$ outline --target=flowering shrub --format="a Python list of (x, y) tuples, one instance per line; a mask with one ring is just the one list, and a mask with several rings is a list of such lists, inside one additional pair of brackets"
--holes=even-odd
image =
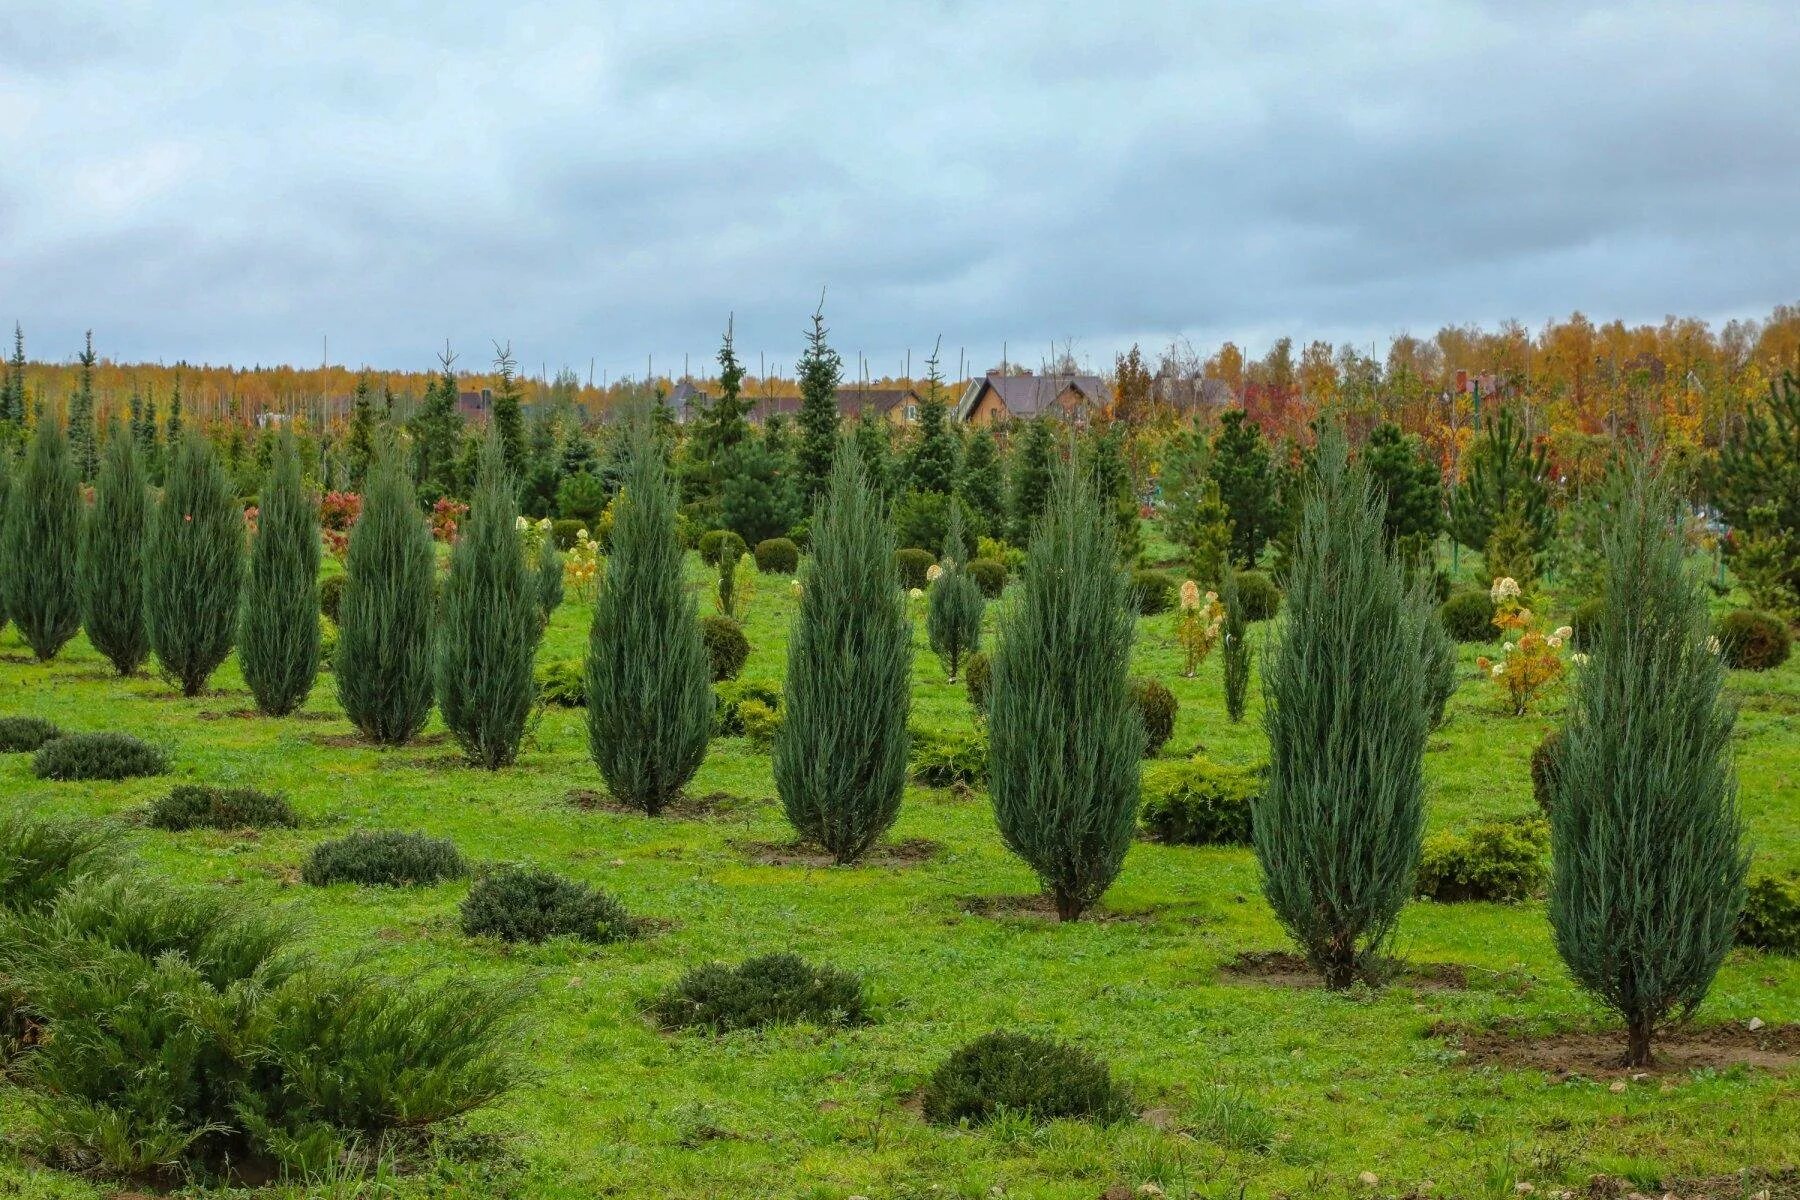
[(441, 542), (449, 543), (455, 540), (460, 521), (468, 514), (470, 508), (467, 504), (448, 497), (442, 497), (437, 500), (433, 507), (431, 517), (431, 528), (434, 539)]
[(360, 517), (362, 509), (362, 496), (352, 492), (333, 491), (325, 494), (320, 503), (320, 519), (322, 532), (327, 550), (335, 557), (342, 559), (347, 552), (350, 530)]
[(1191, 678), (1219, 639), (1223, 626), (1225, 611), (1215, 592), (1209, 591), (1204, 595), (1204, 605), (1196, 582), (1190, 579), (1182, 584), (1179, 596), (1179, 609), (1176, 624), (1176, 639), (1186, 655), (1185, 676)]
[(1522, 590), (1514, 578), (1503, 577), (1496, 580), (1489, 593), (1496, 609), (1493, 621), (1504, 639), (1501, 657), (1495, 661), (1483, 656), (1477, 659), (1478, 666), (1503, 689), (1512, 715), (1525, 715), (1542, 691), (1564, 675), (1563, 648), (1572, 635), (1570, 627), (1564, 626), (1547, 635), (1534, 629), (1532, 611), (1521, 603)]
[(577, 531), (574, 542), (569, 546), (563, 558), (564, 582), (579, 596), (590, 597), (595, 595), (601, 571), (600, 543), (592, 538), (585, 527)]
[(246, 531), (248, 535), (253, 535), (257, 532), (260, 510), (258, 505), (250, 505), (244, 509), (244, 517), (246, 525)]
[(534, 521), (522, 515), (517, 517), (515, 527), (521, 538), (528, 562), (536, 562), (541, 554), (544, 542), (552, 536), (554, 523), (547, 517)]

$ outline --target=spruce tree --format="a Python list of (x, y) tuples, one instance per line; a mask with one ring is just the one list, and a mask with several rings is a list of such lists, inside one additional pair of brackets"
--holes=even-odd
[(83, 622), (88, 638), (120, 675), (131, 675), (142, 665), (149, 651), (145, 611), (144, 555), (149, 511), (147, 484), (132, 439), (114, 426), (109, 432), (104, 462), (95, 489), (94, 499), (83, 523), (79, 562)]
[(1237, 572), (1227, 565), (1222, 571), (1219, 587), (1221, 603), (1225, 610), (1222, 632), (1223, 679), (1225, 703), (1229, 721), (1235, 724), (1242, 721), (1246, 710), (1248, 685), (1253, 652), (1248, 640), (1249, 625), (1237, 585)]
[(880, 498), (868, 487), (858, 456), (841, 447), (826, 494), (813, 516), (811, 551), (790, 636), (782, 721), (772, 753), (776, 785), (788, 820), (802, 837), (820, 844), (840, 863), (854, 862), (880, 838), (898, 816), (907, 771), (912, 631), (894, 560), (895, 540), (881, 513)]
[(662, 450), (650, 429), (634, 427), (627, 482), (615, 505), (611, 555), (596, 598), (586, 669), (589, 749), (610, 791), (619, 800), (654, 816), (683, 790), (705, 757), (715, 702), (710, 680), (711, 664), (701, 637), (694, 598), (683, 580), (684, 555), (676, 536), (676, 498), (665, 469)]
[(1088, 440), (1089, 471), (1103, 508), (1113, 519), (1117, 544), (1122, 562), (1134, 565), (1142, 555), (1142, 539), (1139, 521), (1139, 506), (1125, 457), (1122, 425), (1114, 422)]
[(943, 557), (939, 576), (931, 585), (928, 604), (927, 629), (930, 645), (945, 668), (948, 682), (955, 684), (960, 664), (969, 656), (979, 652), (985, 600), (979, 586), (964, 568), (962, 505), (953, 503), (949, 507)]
[(858, 419), (854, 435), (854, 443), (868, 487), (886, 502), (894, 493), (894, 468), (890, 424), (871, 409), (865, 409)]
[(1576, 673), (1562, 744), (1562, 766), (1550, 808), (1553, 868), (1548, 912), (1559, 952), (1578, 983), (1627, 1022), (1627, 1066), (1650, 1066), (1654, 1034), (1666, 1021), (1690, 1015), (1704, 998), (1731, 944), (1744, 900), (1748, 860), (1737, 803), (1731, 744), (1735, 713), (1723, 695), (1725, 666), (1712, 648), (1704, 583), (1684, 562), (1682, 505), (1669, 487), (1640, 462), (1634, 464), (1615, 519), (1605, 535), (1606, 569), (1601, 614), (1586, 637), (1590, 661)]
[(178, 367), (174, 375), (169, 411), (166, 423), (164, 441), (166, 454), (172, 455), (181, 444), (184, 428), (184, 418), (181, 374)]
[(361, 515), (352, 530), (346, 557), (347, 578), (340, 603), (340, 633), (334, 663), (338, 697), (349, 719), (367, 738), (384, 745), (402, 745), (420, 732), (429, 717), (433, 700), (432, 624), (434, 608), (435, 557), (432, 538), (397, 449), (389, 442), (379, 449), (370, 474)]
[(1005, 479), (997, 441), (991, 427), (980, 428), (969, 439), (958, 484), (958, 493), (974, 518), (975, 532), (978, 536), (1004, 538), (1006, 531)]
[(479, 485), (453, 551), (443, 597), (443, 625), (438, 639), (437, 690), (439, 708), (450, 731), (472, 763), (493, 770), (515, 761), (535, 697), (533, 659), (541, 628), (539, 584), (534, 566), (528, 563), (516, 528), (518, 511), (497, 438), (491, 438), (483, 456)]
[(164, 476), (161, 432), (158, 424), (157, 405), (154, 385), (150, 385), (145, 392), (142, 421), (137, 434), (137, 443), (140, 464), (149, 483), (159, 486)]
[(232, 649), (237, 626), (243, 575), (245, 531), (243, 511), (210, 444), (197, 432), (187, 434), (170, 464), (165, 487), (151, 521), (145, 559), (145, 612), (150, 644), (161, 670), (179, 686), (184, 696), (197, 696)]
[(78, 630), (81, 618), (78, 579), (78, 549), (82, 518), (80, 487), (64, 432), (54, 420), (40, 419), (30, 448), (13, 484), (0, 541), (0, 584), (5, 594), (4, 609), (40, 661), (51, 660)]
[(364, 375), (359, 377), (355, 392), (347, 439), (347, 462), (349, 474), (350, 490), (360, 493), (366, 489), (368, 474), (375, 452), (375, 417), (373, 395), (368, 377)]
[(278, 437), (269, 471), (260, 491), (257, 529), (252, 543), (239, 640), (240, 668), (260, 710), (269, 716), (283, 717), (303, 704), (316, 681), (321, 645), (318, 586), (321, 542), (317, 506), (304, 489), (299, 452), (292, 432), (284, 430)]
[(1031, 544), (1035, 524), (1045, 510), (1052, 490), (1056, 452), (1052, 422), (1041, 416), (1025, 423), (1020, 446), (1014, 451), (1008, 504), (1011, 541), (1021, 547)]
[(823, 323), (822, 306), (812, 315), (812, 330), (807, 334), (808, 344), (799, 361), (798, 371), (801, 399), (798, 418), (801, 429), (801, 438), (797, 456), (799, 503), (803, 511), (810, 512), (827, 487), (839, 438), (839, 415), (836, 396), (842, 377), (842, 358), (826, 341), (827, 330)]
[(454, 357), (447, 348), (440, 357), (441, 373), (427, 387), (421, 404), (408, 423), (412, 441), (413, 475), (422, 499), (431, 501), (457, 493), (456, 464), (461, 444), (464, 421), (458, 407), (458, 384), (451, 367)]
[(99, 456), (96, 436), (93, 385), (93, 370), (97, 361), (91, 331), (86, 332), (84, 349), (78, 357), (79, 369), (76, 388), (68, 406), (68, 433), (72, 460), (78, 476), (84, 482), (92, 481), (98, 476)]
[(719, 525), (738, 534), (749, 547), (764, 540), (785, 535), (793, 526), (796, 517), (790, 463), (768, 439), (751, 437), (745, 439), (724, 456), (717, 492)]
[(1441, 528), (1443, 492), (1441, 476), (1436, 464), (1429, 458), (1418, 438), (1405, 435), (1394, 423), (1385, 422), (1372, 430), (1363, 456), (1377, 491), (1386, 498), (1384, 528), (1390, 544), (1416, 546), (1435, 538)]
[(1211, 445), (1211, 476), (1217, 483), (1230, 518), (1232, 534), (1231, 557), (1240, 567), (1252, 567), (1277, 525), (1275, 479), (1267, 446), (1256, 423), (1248, 422), (1243, 409), (1225, 411)]
[(491, 419), (493, 430), (500, 439), (506, 471), (519, 487), (526, 481), (529, 467), (523, 418), (522, 395), (516, 373), (516, 364), (508, 344), (504, 346), (496, 345), (495, 369), (499, 376), (499, 385), (494, 392)]
[(1135, 622), (1127, 578), (1120, 568), (1111, 516), (1100, 508), (1092, 483), (1069, 466), (1060, 473), (1022, 572), (1018, 599), (1001, 624), (991, 663), (988, 709), (991, 797), (1002, 838), (1038, 875), (1063, 921), (1077, 919), (1101, 896), (1119, 872), (1135, 832), (1144, 730), (1129, 689), (1128, 675)]
[(4, 389), (0, 391), (0, 419), (13, 426), (22, 426), (26, 417), (25, 392), (25, 368), (26, 362), (23, 344), (22, 326), (15, 321), (14, 350), (8, 366)]
[(935, 349), (928, 363), (926, 388), (919, 407), (917, 439), (906, 463), (906, 486), (909, 490), (927, 493), (948, 494), (954, 490), (958, 467), (958, 447), (954, 433), (947, 423), (948, 413)]
[(1288, 582), (1288, 619), (1264, 669), (1264, 727), (1272, 753), (1266, 794), (1253, 811), (1253, 838), (1263, 872), (1263, 890), (1278, 918), (1329, 988), (1340, 989), (1375, 975), (1415, 881), (1423, 823), (1422, 760), (1427, 728), (1422, 622), (1432, 618), (1383, 538), (1383, 506), (1363, 468), (1351, 466), (1341, 431), (1325, 430), (1305, 500)]

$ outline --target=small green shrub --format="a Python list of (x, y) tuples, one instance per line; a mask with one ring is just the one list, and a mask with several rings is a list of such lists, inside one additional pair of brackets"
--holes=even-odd
[(799, 559), (799, 547), (790, 539), (782, 537), (767, 539), (758, 543), (754, 551), (754, 558), (759, 571), (766, 574), (792, 574), (797, 570)]
[(1445, 629), (1456, 641), (1464, 643), (1487, 643), (1496, 639), (1499, 632), (1493, 621), (1495, 610), (1492, 599), (1486, 591), (1469, 589), (1454, 593), (1440, 606), (1439, 615)]
[(740, 556), (748, 551), (743, 538), (734, 531), (715, 529), (702, 534), (697, 543), (697, 549), (702, 562), (711, 567), (718, 567), (728, 551)]
[(1785, 621), (1771, 613), (1748, 609), (1740, 609), (1728, 613), (1718, 622), (1717, 633), (1721, 652), (1727, 665), (1733, 669), (1764, 671), (1780, 666), (1791, 656), (1792, 635)]
[(339, 622), (343, 595), (347, 580), (347, 576), (341, 572), (329, 576), (322, 580), (319, 586), (320, 607), (322, 614), (335, 624)]
[(1598, 626), (1604, 611), (1604, 602), (1596, 598), (1584, 602), (1576, 607), (1571, 616), (1569, 623), (1571, 630), (1571, 646), (1574, 651), (1588, 652), (1591, 648), (1589, 644), (1593, 632)]
[(588, 523), (578, 518), (563, 518), (552, 520), (551, 537), (557, 549), (564, 551), (571, 549), (577, 542), (579, 532), (583, 529), (591, 529)]
[(1132, 572), (1131, 583), (1131, 592), (1139, 614), (1147, 616), (1167, 612), (1174, 605), (1177, 585), (1173, 578), (1165, 572), (1147, 569), (1139, 569)]
[(17, 913), (40, 911), (50, 906), (59, 895), (82, 877), (110, 873), (121, 855), (118, 833), (99, 823), (51, 815), (29, 809), (0, 809), (0, 909)]
[(182, 784), (151, 804), (146, 815), (146, 822), (156, 828), (178, 832), (201, 828), (225, 830), (252, 828), (298, 827), (298, 817), (285, 797), (251, 788), (222, 788), (204, 785)]
[(1254, 622), (1272, 619), (1280, 608), (1281, 594), (1273, 581), (1266, 573), (1259, 570), (1244, 570), (1236, 572), (1235, 579), (1240, 603), (1243, 608), (1246, 620)]
[(1008, 578), (1008, 570), (1006, 564), (994, 558), (975, 558), (969, 562), (965, 568), (980, 589), (984, 597), (990, 599), (998, 598), (1002, 593)]
[(1527, 899), (1543, 888), (1549, 876), (1543, 858), (1549, 842), (1548, 826), (1542, 819), (1488, 823), (1475, 826), (1466, 836), (1450, 833), (1435, 835), (1424, 840), (1418, 874), (1417, 894), (1441, 902), (1487, 901), (1515, 902)]
[(715, 1033), (803, 1022), (824, 1026), (864, 1025), (869, 1019), (861, 980), (855, 975), (832, 967), (812, 964), (789, 952), (755, 956), (736, 967), (714, 962), (690, 970), (652, 1005), (652, 1015), (662, 1027), (670, 1029), (699, 1029)]
[(1753, 880), (1748, 886), (1745, 907), (1738, 926), (1737, 940), (1739, 944), (1788, 955), (1800, 955), (1800, 872), (1783, 877), (1769, 875)]
[(984, 1035), (958, 1050), (934, 1072), (923, 1092), (924, 1117), (933, 1124), (983, 1123), (1003, 1114), (1037, 1122), (1069, 1118), (1111, 1122), (1123, 1119), (1131, 1112), (1128, 1098), (1112, 1079), (1107, 1067), (1084, 1049), (1053, 1040), (1020, 1033), (996, 1032)]
[(773, 711), (778, 710), (781, 700), (780, 689), (766, 684), (726, 682), (714, 688), (717, 699), (715, 707), (715, 735), (725, 737), (747, 736), (740, 708), (746, 702), (755, 701)]
[(340, 639), (339, 626), (328, 616), (321, 614), (320, 621), (320, 642), (319, 661), (321, 670), (332, 670)]
[(46, 720), (34, 717), (0, 717), (0, 753), (34, 752), (47, 742), (63, 735), (56, 725)]
[(422, 886), (465, 875), (468, 867), (452, 841), (417, 833), (384, 830), (380, 831), (360, 831), (316, 845), (302, 868), (302, 881), (316, 887), (346, 882), (367, 886)]
[(1154, 758), (1173, 735), (1179, 704), (1172, 691), (1158, 680), (1146, 677), (1136, 677), (1129, 683), (1132, 700), (1136, 706), (1145, 731), (1143, 754), (1144, 758)]
[(782, 723), (782, 713), (780, 707), (755, 696), (738, 701), (736, 715), (744, 737), (757, 747), (765, 749), (771, 746)]
[(167, 755), (161, 748), (130, 735), (113, 732), (67, 734), (46, 742), (35, 752), (32, 771), (39, 778), (63, 781), (90, 780), (117, 780), (162, 774), (168, 769)]
[(1252, 838), (1252, 813), (1264, 787), (1259, 772), (1226, 767), (1198, 758), (1179, 763), (1157, 763), (1146, 769), (1139, 817), (1148, 836), (1159, 843), (1187, 845), (1249, 845)]
[(984, 653), (977, 653), (966, 659), (963, 670), (963, 680), (971, 704), (979, 715), (986, 716), (991, 675), (991, 659)]
[(700, 619), (700, 631), (710, 664), (711, 682), (718, 683), (735, 679), (741, 671), (750, 653), (750, 646), (741, 624), (729, 618), (710, 614)]
[(970, 787), (984, 787), (988, 781), (988, 749), (986, 737), (979, 732), (956, 730), (945, 732), (923, 729), (908, 731), (911, 748), (911, 774), (915, 781), (928, 787), (951, 787), (959, 784)]
[(895, 561), (902, 587), (909, 590), (916, 588), (923, 589), (927, 584), (927, 572), (937, 561), (930, 551), (915, 547), (906, 547), (895, 551)]
[(559, 707), (576, 708), (585, 707), (587, 703), (584, 661), (577, 659), (560, 659), (539, 663), (535, 672), (538, 696), (546, 704)]
[(1563, 744), (1564, 735), (1561, 729), (1552, 729), (1533, 750), (1530, 761), (1530, 768), (1534, 798), (1541, 812), (1547, 816), (1560, 781), (1562, 766)]
[(508, 942), (541, 942), (554, 937), (569, 937), (596, 943), (609, 943), (629, 939), (634, 933), (634, 925), (623, 906), (613, 897), (589, 885), (545, 870), (505, 864), (477, 879), (461, 906), (461, 927), (468, 937), (489, 936)]

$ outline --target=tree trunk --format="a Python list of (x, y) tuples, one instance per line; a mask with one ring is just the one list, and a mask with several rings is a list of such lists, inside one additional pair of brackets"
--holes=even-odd
[(1631, 1018), (1628, 1027), (1628, 1048), (1626, 1056), (1626, 1066), (1645, 1068), (1652, 1066), (1654, 1061), (1651, 1044), (1653, 1021), (1648, 1015)]
[(1058, 889), (1054, 897), (1056, 910), (1059, 920), (1064, 922), (1078, 920), (1085, 911), (1085, 907), (1079, 899)]

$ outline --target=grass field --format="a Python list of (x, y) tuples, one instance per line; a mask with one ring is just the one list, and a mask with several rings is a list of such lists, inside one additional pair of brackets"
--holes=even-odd
[[(0, 713), (46, 716), (68, 729), (133, 731), (172, 749), (174, 776), (123, 783), (45, 785), (29, 775), (29, 755), (0, 757), (0, 792), (60, 811), (123, 819), (178, 780), (251, 785), (287, 792), (304, 818), (302, 829), (254, 835), (135, 833), (147, 870), (302, 910), (319, 955), (372, 953), (399, 972), (493, 974), (530, 980), (529, 1082), (502, 1103), (473, 1115), (444, 1151), (392, 1178), (291, 1187), (314, 1195), (763, 1197), (1092, 1197), (1153, 1182), (1169, 1196), (1405, 1194), (1432, 1182), (1437, 1196), (1511, 1196), (1522, 1181), (1545, 1193), (1605, 1172), (1649, 1192), (1682, 1179), (1800, 1163), (1800, 1076), (1734, 1067), (1615, 1081), (1467, 1064), (1435, 1025), (1518, 1022), (1537, 1030), (1599, 1027), (1605, 1017), (1567, 980), (1539, 903), (1409, 907), (1399, 948), (1412, 962), (1462, 964), (1469, 986), (1451, 991), (1404, 983), (1341, 994), (1222, 977), (1220, 967), (1242, 952), (1283, 947), (1249, 850), (1136, 846), (1097, 918), (1061, 927), (1027, 912), (980, 915), (970, 898), (1026, 895), (1035, 880), (1001, 845), (984, 795), (911, 787), (893, 837), (938, 843), (926, 861), (851, 869), (759, 864), (754, 844), (787, 840), (766, 756), (741, 739), (716, 740), (692, 792), (740, 798), (712, 815), (651, 819), (575, 804), (571, 794), (600, 788), (579, 710), (548, 710), (516, 767), (493, 774), (464, 767), (434, 719), (425, 743), (387, 752), (356, 743), (324, 675), (300, 719), (257, 718), (232, 661), (215, 678), (216, 693), (185, 701), (152, 676), (118, 680), (80, 637), (51, 665), (36, 665), (12, 631), (0, 637)], [(466, 882), (410, 891), (303, 888), (296, 870), (311, 844), (356, 827), (418, 829), (452, 837), (472, 859), (534, 862), (603, 886), (656, 926), (648, 938), (612, 947), (508, 949), (463, 938), (455, 920)], [(1072, 1122), (946, 1130), (924, 1124), (911, 1101), (929, 1070), (966, 1039), (996, 1028), (1022, 1028), (1077, 1041), (1108, 1060), (1146, 1118), (1104, 1129)], [(646, 1002), (693, 963), (788, 948), (862, 973), (878, 1010), (876, 1024), (846, 1032), (799, 1028), (715, 1038), (658, 1033), (640, 1014)], [(1464, 646), (1465, 677), (1425, 760), (1432, 830), (1531, 811), (1528, 753), (1561, 710), (1561, 695), (1529, 718), (1504, 717)], [(1800, 868), (1800, 660), (1764, 676), (1734, 673), (1742, 802), (1761, 867)], [(1166, 757), (1203, 752), (1223, 762), (1253, 764), (1266, 757), (1256, 701), (1244, 725), (1225, 722), (1217, 654), (1186, 681), (1165, 615), (1141, 621), (1136, 668), (1171, 683), (1183, 706)], [(1800, 962), (1741, 950), (1732, 953), (1698, 1021), (1800, 1023)], [(114, 1189), (38, 1165), (23, 1093), (0, 1085), (0, 1196), (92, 1197)], [(784, 577), (763, 577), (751, 606), (749, 679), (778, 683), (793, 600)], [(914, 725), (945, 728), (970, 721), (968, 702), (926, 650), (918, 623)], [(590, 609), (570, 602), (555, 615), (542, 655), (582, 654)]]

